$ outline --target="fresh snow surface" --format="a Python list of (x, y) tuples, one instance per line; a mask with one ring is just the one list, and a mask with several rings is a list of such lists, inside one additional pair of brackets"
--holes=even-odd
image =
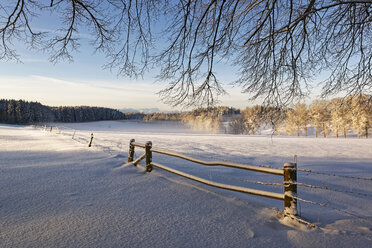
[[(150, 140), (156, 148), (173, 151), (208, 161), (217, 160), (236, 162), (252, 165), (269, 165), (275, 168), (281, 168), (285, 162), (293, 162), (293, 155), (298, 155), (298, 168), (324, 173), (366, 178), (372, 178), (372, 139), (355, 139), (272, 136), (216, 135), (197, 133), (179, 124), (171, 122), (159, 122), (153, 123), (135, 122), (106, 121), (100, 122), (69, 124), (52, 124), (54, 129), (26, 126), (0, 125), (0, 247), (372, 247), (372, 181), (303, 172), (298, 172), (298, 182), (316, 186), (325, 186), (336, 191), (298, 186), (298, 198), (326, 205), (325, 207), (299, 201), (300, 218), (318, 226), (314, 229), (282, 216), (283, 201), (275, 200), (209, 187), (155, 168), (151, 173), (145, 173), (143, 164), (137, 167), (126, 165), (129, 141), (132, 137), (140, 144)], [(213, 181), (283, 194), (282, 186), (256, 184), (260, 182), (283, 184), (283, 177), (222, 167), (208, 167), (154, 153), (152, 161)], [(94, 136), (92, 148), (87, 146), (91, 132)], [(143, 148), (136, 148), (136, 158), (143, 154)]]

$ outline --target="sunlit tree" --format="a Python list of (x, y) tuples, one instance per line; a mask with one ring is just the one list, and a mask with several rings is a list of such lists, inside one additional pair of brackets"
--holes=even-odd
[(245, 129), (248, 135), (249, 134), (254, 134), (258, 133), (259, 130), (262, 125), (263, 122), (262, 122), (263, 106), (257, 105), (256, 105), (252, 107), (246, 107), (242, 112), (243, 116), (244, 114), (245, 124)]
[(293, 109), (292, 109), (287, 112), (286, 125), (286, 129), (288, 133), (292, 135), (294, 131), (297, 133), (297, 136), (300, 136), (300, 130), (304, 130), (306, 137), (308, 132), (307, 125), (309, 121), (309, 117), (307, 108), (306, 104), (296, 104)]
[(339, 133), (342, 129), (343, 133), (345, 139), (347, 135), (347, 130), (350, 128), (351, 124), (351, 113), (350, 108), (351, 110), (350, 102), (346, 101), (341, 98), (335, 98), (330, 101), (331, 121), (330, 119), (331, 127), (332, 131), (335, 133), (337, 138), (339, 137)]
[(314, 100), (310, 106), (309, 113), (312, 125), (315, 131), (316, 137), (318, 137), (318, 133), (319, 129), (320, 128), (323, 133), (323, 135), (325, 138), (328, 131), (328, 130), (330, 115), (329, 104), (327, 101), (323, 100)]
[(351, 116), (352, 126), (356, 129), (358, 134), (358, 138), (360, 138), (363, 134), (363, 132), (367, 139), (368, 137), (368, 130), (372, 121), (372, 111), (371, 113), (372, 105), (372, 99), (370, 96), (364, 95), (358, 95), (350, 97), (349, 98), (351, 102)]

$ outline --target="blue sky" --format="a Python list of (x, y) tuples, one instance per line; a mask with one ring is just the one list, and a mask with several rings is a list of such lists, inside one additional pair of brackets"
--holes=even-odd
[[(17, 50), (22, 63), (18, 63), (14, 61), (0, 61), (0, 98), (11, 99), (22, 99), (30, 101), (37, 101), (49, 106), (73, 106), (80, 105), (110, 107), (119, 109), (130, 108), (134, 109), (155, 108), (162, 110), (180, 110), (180, 107), (174, 108), (163, 103), (156, 93), (165, 88), (165, 83), (155, 83), (156, 69), (145, 74), (144, 78), (133, 79), (117, 75), (115, 70), (111, 71), (102, 69), (103, 65), (108, 62), (104, 54), (96, 53), (90, 43), (94, 40), (83, 27), (79, 32), (81, 46), (78, 51), (73, 53), (74, 62), (61, 61), (55, 64), (48, 61), (49, 55), (39, 51), (31, 50), (21, 40), (13, 42), (13, 48)], [(229, 84), (237, 79), (236, 70), (230, 66), (224, 66), (222, 62), (217, 68), (217, 77), (223, 85), (228, 94), (219, 98), (221, 105), (243, 108), (261, 102), (248, 102), (248, 94), (243, 94), (239, 86), (233, 87)], [(53, 16), (44, 11), (39, 17), (33, 19), (32, 25), (35, 31), (53, 31), (60, 27), (58, 16)]]
[[(79, 105), (100, 106), (116, 108), (158, 108), (162, 110), (172, 110), (173, 108), (162, 103), (156, 93), (166, 85), (155, 81), (154, 76), (151, 72), (142, 79), (133, 79), (117, 76), (115, 71), (112, 72), (102, 69), (105, 57), (89, 53), (89, 49), (82, 47), (82, 52), (74, 56), (74, 62), (70, 63), (66, 62), (61, 62), (54, 64), (49, 62), (46, 55), (29, 52), (21, 54), (22, 63), (18, 63), (13, 61), (0, 61), (0, 98), (13, 99), (22, 99), (30, 101), (38, 101), (44, 104), (54, 106), (69, 105)], [(248, 105), (247, 95), (240, 93), (240, 87), (233, 88), (227, 85), (226, 89), (229, 94), (221, 98), (221, 105), (243, 108)], [(224, 78), (231, 78), (231, 82), (234, 78), (234, 75), (226, 75), (225, 73)]]
[[(105, 70), (101, 68), (107, 61), (103, 54), (95, 53), (90, 43), (92, 40), (89, 35), (82, 32), (81, 45), (78, 52), (73, 53), (75, 59), (72, 63), (64, 61), (53, 64), (48, 61), (49, 55), (39, 51), (33, 51), (20, 41), (13, 41), (13, 48), (17, 50), (22, 63), (18, 63), (14, 61), (0, 61), (0, 98), (11, 99), (22, 99), (30, 101), (38, 101), (45, 105), (56, 106), (66, 105), (70, 106), (75, 105), (102, 106), (120, 109), (125, 108), (158, 108), (162, 110), (180, 110), (162, 103), (159, 97), (156, 93), (164, 88), (167, 84), (155, 83), (154, 72), (147, 73), (143, 79), (130, 79), (122, 76), (118, 77), (115, 71)], [(221, 80), (224, 84), (228, 94), (220, 98), (220, 105), (243, 108), (249, 104), (247, 95), (241, 93), (239, 87), (233, 88), (227, 84), (236, 79), (235, 73), (231, 72), (231, 68), (225, 68), (221, 67), (219, 75)], [(57, 19), (46, 12), (32, 21), (35, 30), (49, 30), (59, 25)]]

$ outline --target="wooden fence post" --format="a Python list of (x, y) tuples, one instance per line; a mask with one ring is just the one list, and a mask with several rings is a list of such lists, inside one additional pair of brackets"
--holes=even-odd
[(131, 143), (135, 142), (135, 139), (131, 139), (129, 145), (128, 159), (128, 163), (131, 162), (133, 162), (135, 149), (134, 145)]
[(285, 163), (283, 168), (284, 172), (284, 214), (287, 215), (297, 215), (297, 199), (294, 197), (297, 197), (297, 164), (295, 163)]
[(152, 164), (151, 166), (152, 158), (152, 153), (151, 149), (152, 147), (152, 143), (153, 142), (150, 141), (146, 142), (145, 146), (146, 156), (146, 170), (147, 172), (151, 172), (152, 170)]
[(76, 132), (76, 131), (75, 129), (72, 137), (73, 140)]
[(93, 138), (93, 133), (91, 133), (91, 136), (90, 141), (88, 147), (91, 147)]
[(52, 128), (53, 129), (51, 125), (50, 130), (50, 132), (52, 132)]

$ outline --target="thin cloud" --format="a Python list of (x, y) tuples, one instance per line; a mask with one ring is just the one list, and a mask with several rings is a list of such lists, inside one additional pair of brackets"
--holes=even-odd
[(22, 77), (10, 77), (0, 76), (0, 98), (13, 99), (22, 99), (32, 101), (38, 101), (44, 104), (52, 106), (76, 106), (80, 105), (109, 107), (118, 108), (143, 108), (158, 107), (163, 109), (167, 109), (170, 107), (160, 103), (157, 95), (155, 94), (158, 89), (152, 85), (141, 82), (137, 83), (131, 82), (127, 83), (123, 82), (119, 85), (111, 82), (96, 82), (73, 80), (65, 80), (57, 78), (37, 75)]
[(69, 80), (65, 80), (56, 78), (37, 75), (31, 75), (31, 78), (45, 82), (53, 83), (55, 84), (72, 86), (92, 88), (98, 89), (102, 89), (114, 91), (120, 91), (127, 92), (129, 91), (141, 93), (156, 93), (157, 91), (155, 85), (148, 84), (144, 82), (120, 82), (120, 86), (119, 83), (114, 83), (107, 81), (108, 82), (96, 81), (75, 80), (73, 81)]

